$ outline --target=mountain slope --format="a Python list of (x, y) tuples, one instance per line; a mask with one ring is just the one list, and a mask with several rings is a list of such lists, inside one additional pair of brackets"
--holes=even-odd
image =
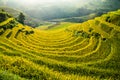
[[(21, 79), (32, 80), (100, 80), (104, 79), (111, 80), (119, 80), (120, 78), (120, 70), (119, 72), (120, 66), (120, 41), (120, 32), (119, 19), (120, 21), (118, 14), (120, 14), (120, 10), (114, 12), (110, 12), (110, 16), (111, 15), (108, 19), (109, 13), (104, 15), (80, 24), (80, 23), (76, 24), (72, 24), (67, 27), (61, 29), (45, 31), (43, 30), (34, 29), (28, 26), (24, 26), (20, 23), (16, 22), (14, 18), (9, 18), (0, 23), (0, 33), (1, 31), (0, 38), (0, 73), (3, 73), (2, 74), (7, 71), (7, 75), (1, 75), (3, 80), (5, 80), (5, 76), (9, 76), (11, 73), (12, 79), (16, 76)], [(12, 24), (12, 28), (6, 27), (6, 24), (8, 27), (11, 23)]]
[[(15, 18), (18, 19), (18, 15), (19, 17), (20, 13), (23, 13), (25, 16), (25, 24), (30, 26), (35, 27), (39, 26), (39, 24), (43, 23), (44, 22), (30, 17), (25, 13), (19, 10), (17, 10), (7, 7), (2, 6), (1, 8), (0, 6), (0, 11), (2, 9), (6, 12), (7, 12)], [(41, 22), (41, 23), (40, 23), (40, 22)]]

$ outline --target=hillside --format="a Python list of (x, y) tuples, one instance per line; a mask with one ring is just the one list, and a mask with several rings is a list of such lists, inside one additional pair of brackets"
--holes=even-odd
[(48, 20), (52, 22), (68, 22), (77, 23), (81, 23), (87, 21), (91, 19), (95, 19), (94, 18), (102, 15), (103, 14), (96, 13), (92, 13), (84, 16), (78, 17), (63, 18), (59, 19)]
[[(0, 80), (120, 80), (120, 47), (120, 10), (117, 11), (115, 11), (107, 13), (100, 17), (96, 17), (95, 19), (82, 23), (76, 23), (66, 26), (62, 29), (60, 25), (58, 29), (45, 30), (41, 30), (32, 28), (28, 26), (25, 26), (19, 23), (13, 18), (12, 17), (7, 15), (7, 13), (1, 13), (1, 15), (3, 15), (8, 16), (2, 20), (0, 23)], [(2, 17), (0, 16), (0, 18), (4, 18)]]
[[(0, 9), (1, 11), (2, 9), (6, 12), (7, 12), (15, 18), (18, 19), (18, 15), (19, 16), (21, 12), (25, 15), (25, 24), (33, 27), (37, 27), (38, 26), (42, 23), (45, 23), (41, 20), (38, 20), (34, 18), (32, 18), (25, 13), (19, 10), (18, 10), (11, 8), (3, 6), (1, 6)], [(40, 24), (40, 22), (41, 22), (41, 23)]]

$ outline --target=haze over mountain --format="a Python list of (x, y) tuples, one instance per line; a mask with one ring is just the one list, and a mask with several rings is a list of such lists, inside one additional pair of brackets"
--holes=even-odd
[(111, 0), (1, 0), (0, 3), (1, 6), (8, 6), (14, 8), (19, 9), (23, 11), (32, 17), (39, 19), (46, 20), (56, 19), (63, 18), (78, 17), (87, 15), (91, 13), (103, 13), (107, 12), (111, 10), (117, 10), (120, 6), (119, 7), (120, 1), (118, 0), (113, 0), (115, 1)]

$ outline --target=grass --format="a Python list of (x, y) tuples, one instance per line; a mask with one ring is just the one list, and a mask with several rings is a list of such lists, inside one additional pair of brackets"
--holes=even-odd
[[(105, 19), (107, 15), (112, 14), (119, 14), (119, 10), (115, 12), (106, 14), (106, 16), (102, 16), (86, 22), (80, 24), (63, 22), (60, 24), (53, 27), (48, 30), (44, 30), (34, 29), (28, 26), (27, 26), (20, 24), (12, 23), (10, 22), (15, 20), (11, 18), (1, 23), (0, 30), (4, 32), (0, 36), (0, 80), (119, 80), (120, 78), (120, 54), (119, 50), (120, 42), (119, 43), (120, 37), (119, 38), (120, 32), (120, 30), (119, 25), (108, 22)], [(14, 24), (11, 29), (8, 28), (4, 29), (4, 25)], [(26, 34), (26, 32), (31, 32), (32, 30), (32, 33)]]
[(25, 80), (27, 79), (22, 78), (17, 75), (15, 75), (6, 71), (4, 71), (0, 70), (0, 80)]
[(58, 25), (48, 30), (54, 30), (63, 29), (75, 24), (76, 23), (65, 22), (61, 22), (60, 25)]
[[(53, 22), (53, 23), (52, 22), (41, 26), (37, 27), (37, 29), (40, 29), (40, 30), (57, 30), (63, 28), (63, 29), (71, 25), (71, 24), (73, 24), (73, 23), (70, 23), (70, 22)], [(75, 23), (74, 24), (75, 24)]]

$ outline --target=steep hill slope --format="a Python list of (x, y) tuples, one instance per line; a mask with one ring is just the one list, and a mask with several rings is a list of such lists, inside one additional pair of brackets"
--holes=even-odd
[[(19, 16), (21, 12), (25, 15), (25, 24), (33, 27), (37, 27), (38, 26), (42, 23), (43, 23), (43, 21), (32, 18), (25, 13), (19, 10), (18, 10), (11, 8), (3, 6), (2, 7), (1, 5), (0, 10), (4, 9), (3, 10), (11, 15), (15, 18), (18, 19), (18, 15)], [(41, 23), (40, 24), (40, 22), (41, 22)]]
[(24, 26), (16, 21), (15, 20), (14, 18), (9, 18), (5, 20), (3, 20), (0, 24), (0, 75), (0, 79), (4, 80), (8, 79), (7, 77), (9, 77), (9, 79), (15, 80), (119, 80), (120, 78), (120, 46), (120, 33), (119, 18), (120, 10), (114, 12), (110, 12), (111, 17), (110, 15), (109, 17), (109, 13), (104, 15), (100, 17), (95, 18), (94, 20), (90, 20), (81, 24), (72, 24), (67, 27), (63, 28), (60, 28), (56, 30), (43, 31), (43, 30), (34, 29), (28, 26)]

